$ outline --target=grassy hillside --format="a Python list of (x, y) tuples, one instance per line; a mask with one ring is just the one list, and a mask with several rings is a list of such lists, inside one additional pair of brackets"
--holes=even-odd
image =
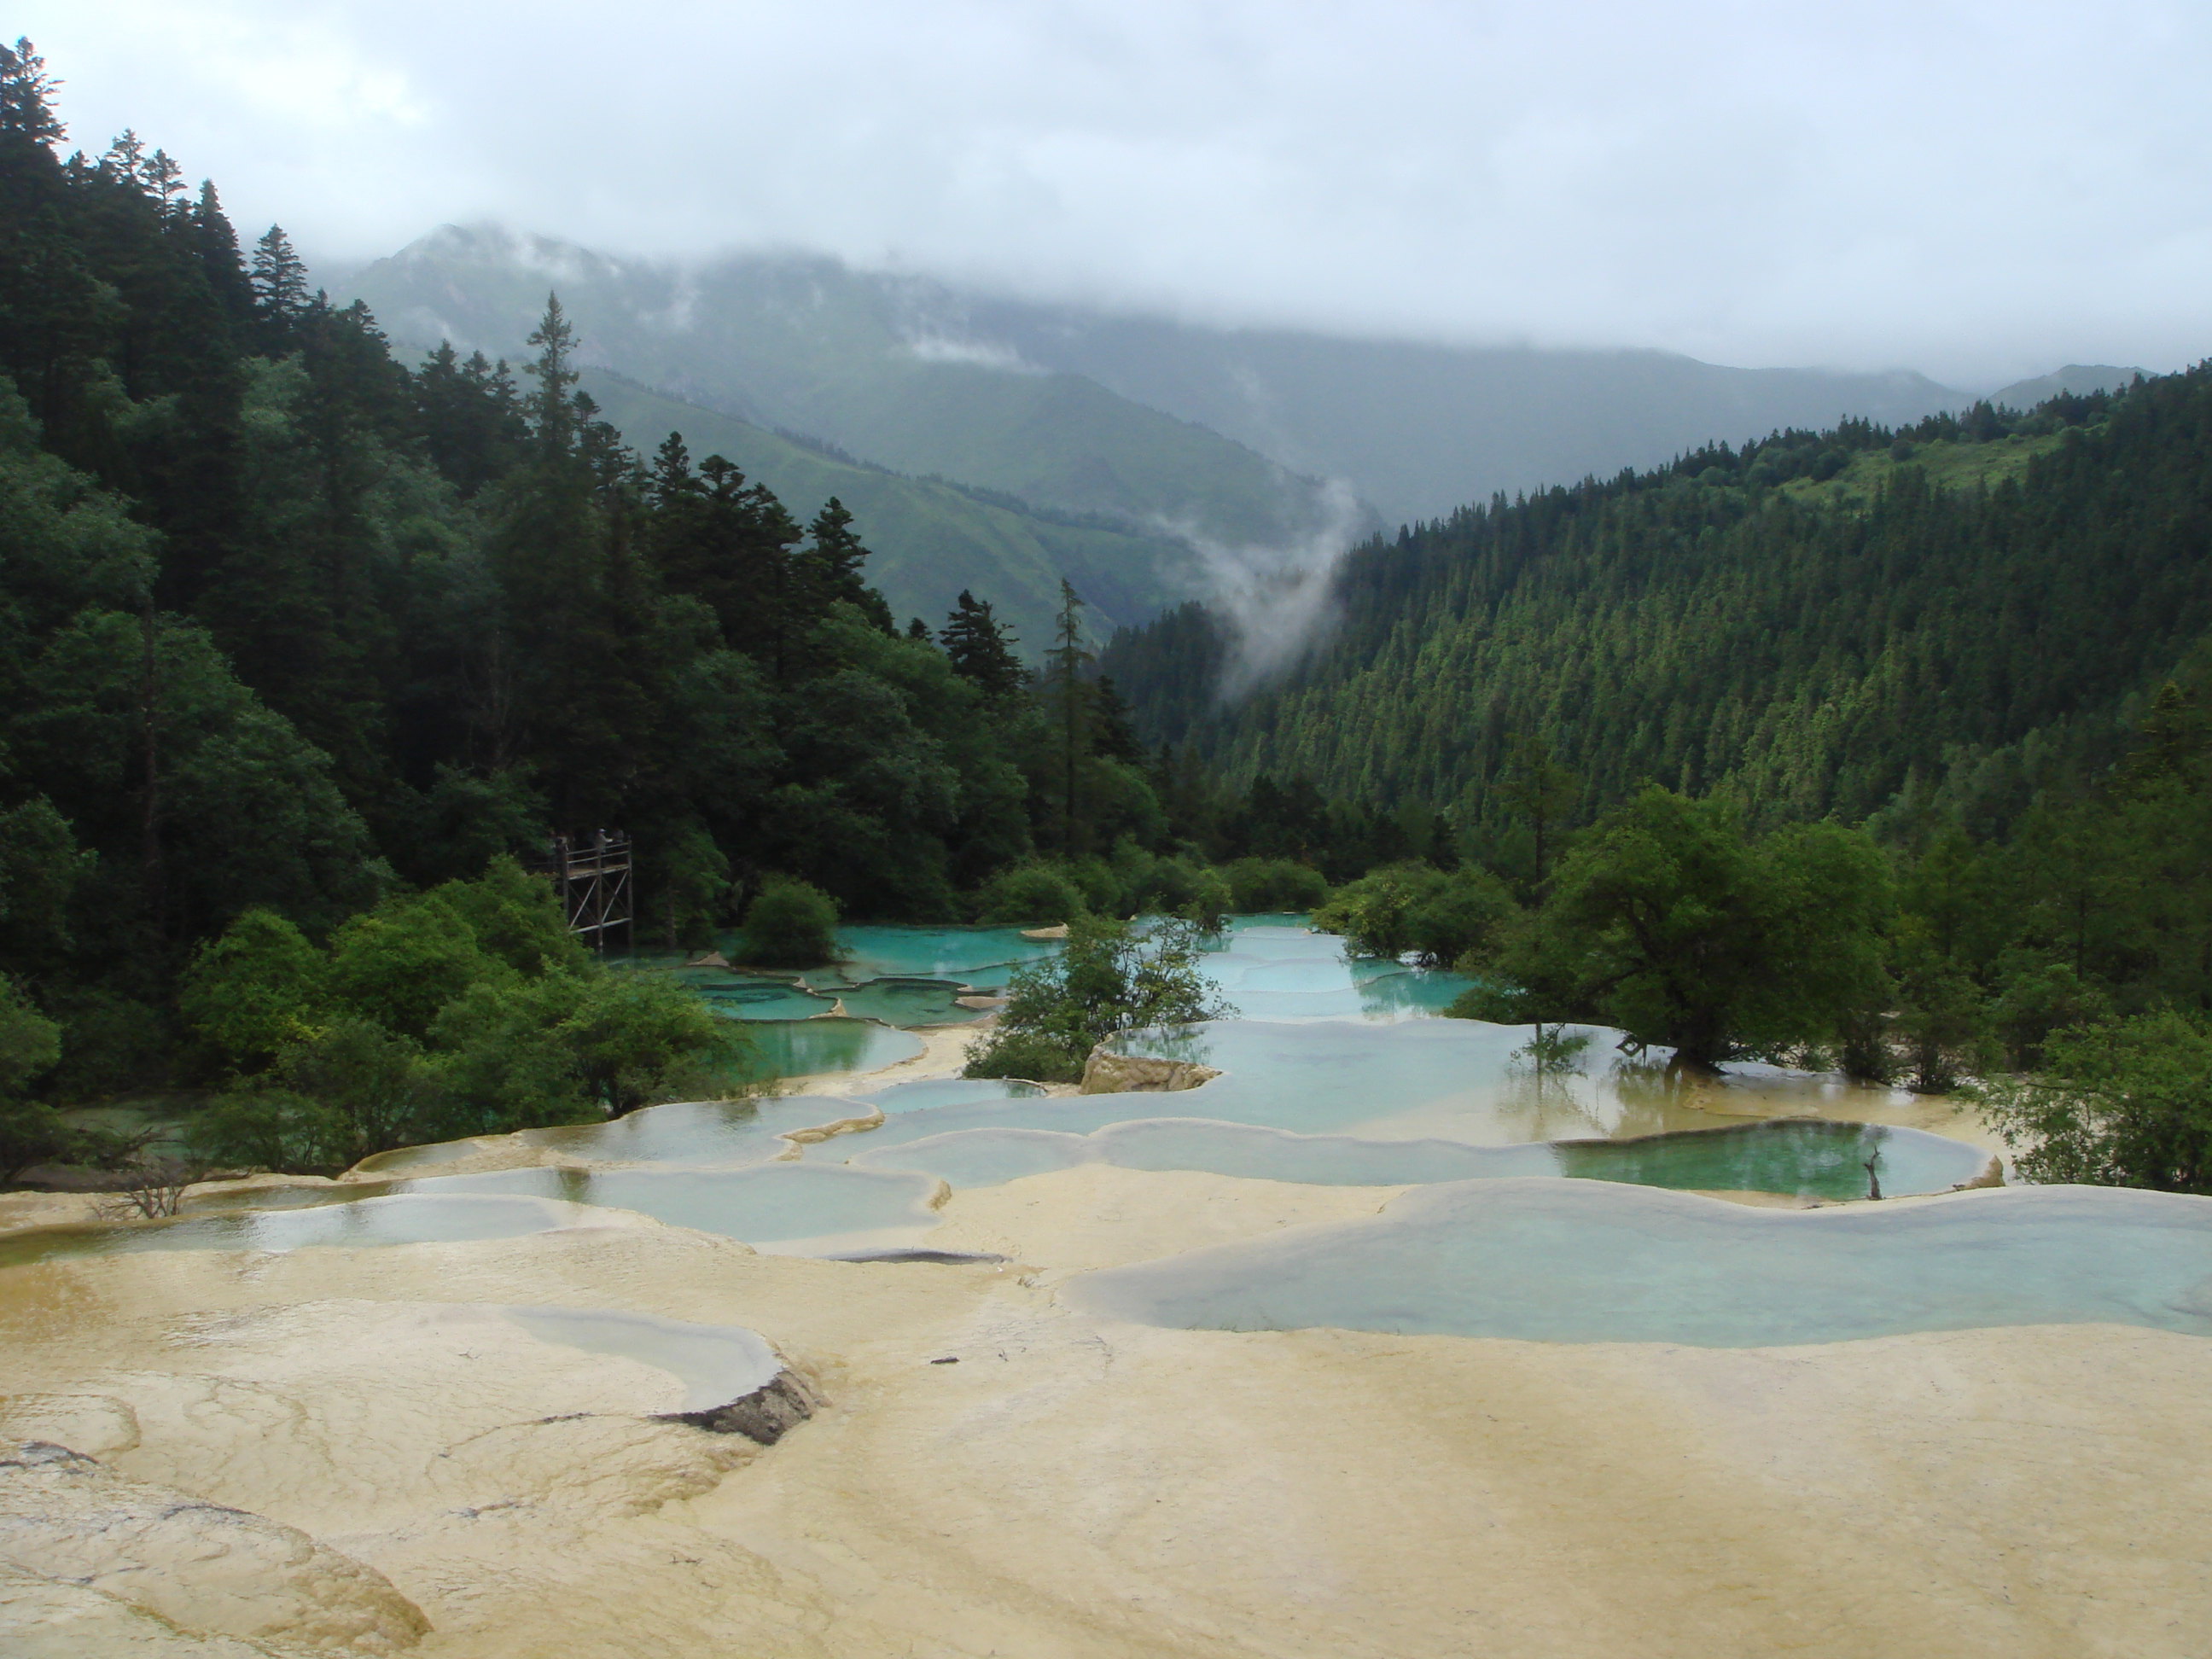
[(1220, 777), (1302, 774), (1352, 798), (1423, 801), (1482, 820), (1507, 814), (1496, 788), (1516, 741), (1539, 738), (1578, 775), (1585, 811), (1651, 780), (1689, 792), (1726, 789), (1767, 816), (1863, 817), (1908, 793), (1947, 790), (1972, 821), (2002, 823), (2059, 750), (2078, 762), (2121, 731), (2147, 689), (2190, 660), (2212, 627), (2212, 368), (2118, 393), (2056, 400), (2033, 416), (1938, 417), (1898, 438), (1865, 422), (1691, 455), (1673, 467), (1464, 510), (1407, 536), (1357, 550), (1340, 575), (1337, 629), (1291, 677), (1227, 708), (1214, 702), (1213, 675), (1233, 645), (1224, 625), (1195, 608), (1116, 640), (1105, 659), (1152, 737), (1194, 744)]
[(901, 622), (915, 614), (937, 628), (963, 587), (992, 602), (1019, 635), (1024, 653), (1035, 654), (1047, 640), (1064, 572), (1094, 608), (1093, 623), (1103, 635), (1118, 623), (1140, 622), (1180, 597), (1189, 551), (1169, 538), (1139, 534), (991, 500), (943, 481), (914, 478), (837, 457), (750, 423), (657, 393), (601, 369), (586, 372), (584, 385), (633, 447), (648, 454), (672, 430), (680, 431), (696, 459), (719, 453), (772, 489), (804, 523), (832, 495), (844, 501), (873, 555), (866, 574), (883, 590)]
[(2025, 479), (2033, 459), (2057, 450), (2063, 440), (2058, 432), (2021, 433), (1978, 442), (1947, 438), (1915, 445), (1908, 442), (1902, 454), (1879, 447), (1853, 450), (1844, 471), (1825, 481), (1800, 477), (1781, 486), (1782, 493), (1803, 504), (1827, 503), (1860, 508), (1870, 507), (1905, 467), (1917, 468), (1929, 483), (1946, 491), (1970, 491)]

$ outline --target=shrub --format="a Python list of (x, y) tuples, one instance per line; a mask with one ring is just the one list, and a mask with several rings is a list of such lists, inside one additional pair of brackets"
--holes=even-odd
[(979, 915), (981, 921), (1030, 927), (1058, 925), (1085, 913), (1088, 907), (1083, 892), (1060, 865), (1047, 861), (1036, 861), (1014, 866), (998, 874), (984, 888)]
[(1200, 870), (1186, 898), (1175, 913), (1208, 935), (1218, 934), (1226, 923), (1232, 907), (1232, 892), (1227, 879), (1218, 871), (1207, 866)]
[(1234, 1012), (1215, 997), (1198, 966), (1202, 951), (1199, 931), (1188, 922), (1165, 920), (1140, 929), (1127, 922), (1079, 915), (1070, 921), (1067, 945), (1060, 956), (1014, 969), (1007, 1003), (994, 1028), (969, 1048), (965, 1074), (976, 1077), (1025, 1076), (1038, 1081), (1077, 1081), (1096, 1043), (1121, 1031), (1226, 1017)]
[(716, 1077), (738, 1060), (748, 1042), (739, 1024), (722, 1018), (678, 984), (658, 976), (603, 975), (585, 981), (577, 1005), (556, 1029), (586, 1094), (613, 1117), (653, 1103), (708, 1092)]
[(451, 1115), (441, 1081), (416, 1042), (362, 1018), (349, 1016), (338, 1018), (309, 1040), (290, 1046), (280, 1057), (276, 1074), (286, 1091), (313, 1101), (331, 1115), (330, 1131), (335, 1157), (319, 1160), (344, 1165), (392, 1147), (448, 1139)]
[(349, 1164), (352, 1141), (346, 1121), (338, 1111), (294, 1092), (273, 1091), (234, 1094), (217, 1099), (187, 1129), (185, 1139), (190, 1159), (205, 1168), (262, 1170), (280, 1172), (336, 1172)]
[(333, 937), (326, 982), (332, 1000), (354, 1015), (410, 1037), (422, 1038), (441, 1008), (477, 981), (512, 975), (514, 970), (481, 947), (472, 927), (443, 892), (390, 901), (339, 926)]
[(1996, 1031), (2013, 1063), (2024, 1069), (2038, 1069), (2045, 1063), (2045, 1042), (2054, 1030), (2097, 1023), (2112, 1016), (2111, 1000), (2100, 988), (2085, 981), (2069, 963), (2033, 963), (2016, 967), (2003, 981), (2003, 988), (1991, 1009)]
[(2181, 1012), (2165, 1011), (2054, 1033), (2048, 1037), (2046, 1068), (2039, 1075), (1987, 1082), (1968, 1090), (2015, 1155), (2020, 1170), (2029, 1181), (2135, 1187), (2187, 1193), (2212, 1193), (2212, 1030)]
[(179, 1010), (194, 1033), (227, 1064), (245, 1072), (264, 1067), (288, 1046), (307, 1037), (323, 1014), (326, 997), (325, 962), (320, 953), (293, 922), (270, 910), (255, 908), (242, 914), (219, 936), (203, 944), (182, 976), (179, 995)]
[(0, 1182), (14, 1182), (25, 1170), (37, 1164), (76, 1162), (79, 1145), (76, 1135), (58, 1111), (45, 1103), (0, 1100)]
[(491, 860), (483, 875), (472, 881), (450, 881), (434, 890), (434, 897), (443, 901), (468, 927), (479, 949), (514, 969), (528, 975), (581, 968), (590, 955), (583, 943), (572, 933), (551, 883), (523, 869), (512, 857), (501, 856)]
[(787, 876), (769, 875), (746, 909), (739, 947), (739, 960), (758, 966), (792, 968), (816, 966), (833, 960), (836, 954), (837, 905), (833, 898), (811, 884)]
[(1316, 927), (1344, 935), (1354, 955), (1389, 959), (1414, 953), (1425, 965), (1443, 965), (1484, 950), (1516, 908), (1501, 881), (1489, 872), (1468, 867), (1448, 873), (1419, 862), (1379, 867), (1342, 888), (1313, 915)]
[(1009, 1030), (994, 1034), (988, 1041), (972, 1048), (963, 1074), (970, 1078), (1016, 1079), (1042, 1082), (1079, 1080), (1084, 1067), (1080, 1060), (1071, 1064), (1066, 1042), (1044, 1032)]

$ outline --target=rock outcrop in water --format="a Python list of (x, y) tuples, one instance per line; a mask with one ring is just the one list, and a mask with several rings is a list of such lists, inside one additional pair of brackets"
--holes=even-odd
[(663, 1420), (682, 1422), (717, 1433), (742, 1435), (763, 1446), (774, 1445), (793, 1427), (811, 1418), (823, 1402), (795, 1372), (783, 1370), (767, 1384), (726, 1405), (707, 1410), (663, 1414)]
[(1218, 1069), (1189, 1061), (1133, 1056), (1115, 1052), (1102, 1044), (1089, 1054), (1079, 1091), (1085, 1095), (1139, 1091), (1179, 1091), (1192, 1089), (1221, 1074)]

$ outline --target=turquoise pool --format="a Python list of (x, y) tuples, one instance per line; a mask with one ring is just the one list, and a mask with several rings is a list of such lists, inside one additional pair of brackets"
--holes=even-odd
[(1485, 1147), (1439, 1139), (1388, 1141), (1298, 1134), (1242, 1124), (1164, 1117), (1120, 1121), (1087, 1135), (1015, 1127), (956, 1131), (875, 1149), (860, 1136), (851, 1161), (860, 1167), (921, 1170), (957, 1188), (981, 1187), (1093, 1161), (1137, 1170), (1203, 1171), (1240, 1177), (1314, 1184), (1390, 1186), (1545, 1175), (1695, 1190), (1748, 1190), (1826, 1200), (1864, 1198), (1870, 1160), (1890, 1197), (1942, 1192), (1976, 1178), (1986, 1166), (1986, 1155), (1965, 1143), (1910, 1128), (1838, 1121), (1782, 1120), (1620, 1141), (1573, 1141)]
[(1760, 1210), (1670, 1192), (1553, 1179), (1460, 1182), (1404, 1194), (1376, 1217), (1078, 1277), (1060, 1294), (1093, 1314), (1170, 1328), (1254, 1331), (1317, 1327), (1534, 1340), (1666, 1342), (1715, 1346), (1778, 1346), (1994, 1326), (2110, 1322), (2212, 1336), (2212, 1199), (2088, 1188), (2000, 1188), (1913, 1203), (1797, 1212)]

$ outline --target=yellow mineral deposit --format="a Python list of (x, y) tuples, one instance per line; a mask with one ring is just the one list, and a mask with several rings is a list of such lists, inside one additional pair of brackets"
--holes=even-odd
[[(866, 1263), (790, 1258), (626, 1213), (521, 1237), (263, 1254), (201, 1249), (53, 1260), (0, 1269), (0, 1644), (13, 1659), (387, 1654), (500, 1659), (760, 1656), (1243, 1659), (1243, 1656), (1941, 1659), (2202, 1655), (2212, 1609), (2212, 1342), (2114, 1324), (1990, 1328), (1766, 1350), (1299, 1331), (1173, 1330), (1086, 1317), (1059, 1298), (1069, 1274), (1371, 1216), (1400, 1189), (1316, 1186), (1088, 1164), (953, 1195), (929, 1245), (1006, 1260)], [(761, 1334), (816, 1407), (773, 1445), (676, 1421), (687, 1384), (654, 1363), (549, 1340), (506, 1309), (602, 1310)]]

